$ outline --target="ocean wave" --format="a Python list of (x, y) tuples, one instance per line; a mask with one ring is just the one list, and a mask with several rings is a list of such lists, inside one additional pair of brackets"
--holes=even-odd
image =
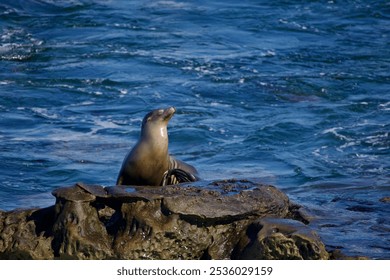
[(25, 61), (30, 59), (38, 53), (44, 42), (43, 41), (33, 37), (32, 33), (29, 33), (22, 28), (7, 28), (0, 31), (0, 59), (5, 60)]
[(378, 106), (380, 110), (387, 111), (389, 111), (390, 109), (390, 102), (385, 102), (387, 103), (379, 104), (379, 106)]
[(48, 109), (44, 108), (32, 107), (31, 109), (37, 116), (42, 117), (48, 119), (58, 119), (61, 117), (56, 113), (50, 112)]

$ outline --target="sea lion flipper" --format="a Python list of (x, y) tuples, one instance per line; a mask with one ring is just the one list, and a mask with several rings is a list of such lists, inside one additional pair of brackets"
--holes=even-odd
[(170, 162), (169, 165), (169, 169), (179, 169), (184, 171), (195, 176), (195, 178), (198, 178), (198, 173), (195, 167), (183, 161), (179, 160), (172, 156), (169, 157)]
[(118, 187), (118, 185), (122, 185), (123, 181), (123, 176), (118, 176), (116, 184)]
[(161, 185), (164, 186), (177, 184), (185, 182), (192, 182), (197, 181), (197, 177), (194, 175), (184, 170), (180, 169), (169, 169), (164, 173)]

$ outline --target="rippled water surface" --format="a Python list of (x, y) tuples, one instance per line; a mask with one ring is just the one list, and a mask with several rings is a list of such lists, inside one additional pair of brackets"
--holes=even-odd
[(0, 209), (50, 206), (54, 201), (50, 193), (56, 187), (74, 184), (79, 181), (113, 186), (124, 156), (138, 138), (142, 118), (150, 110), (161, 107), (176, 106), (177, 113), (169, 124), (170, 150), (175, 156), (196, 166), (204, 179), (239, 178), (255, 178), (282, 188), (293, 200), (306, 206), (319, 217), (313, 224), (330, 250), (342, 247), (347, 254), (390, 259), (390, 205), (385, 198), (390, 196), (390, 1), (226, 1), (139, 1), (25, 0), (0, 2)]

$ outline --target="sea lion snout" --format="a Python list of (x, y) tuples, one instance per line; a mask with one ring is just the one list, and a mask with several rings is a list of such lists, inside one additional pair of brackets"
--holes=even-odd
[(166, 109), (165, 109), (162, 115), (163, 115), (163, 119), (166, 120), (170, 120), (175, 113), (176, 111), (175, 107), (170, 107)]
[(159, 125), (163, 124), (167, 125), (167, 124), (172, 117), (176, 111), (175, 107), (171, 107), (164, 109), (160, 109), (154, 110), (148, 113), (144, 118), (142, 124), (142, 131), (148, 125)]

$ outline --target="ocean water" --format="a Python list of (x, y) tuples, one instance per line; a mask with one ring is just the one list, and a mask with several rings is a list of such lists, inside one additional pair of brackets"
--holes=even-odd
[(377, 259), (390, 259), (390, 204), (383, 198), (390, 197), (390, 1), (335, 0), (313, 1), (265, 1), (261, 0), (181, 1), (25, 0), (1, 0), (0, 5), (0, 210), (31, 207), (44, 207), (55, 203), (50, 191), (58, 187), (72, 185), (78, 181), (109, 186), (114, 184), (123, 159), (138, 137), (143, 116), (152, 109), (176, 106), (177, 112), (169, 124), (170, 152), (176, 157), (195, 165), (204, 179), (248, 178), (275, 185), (285, 191), (294, 201), (307, 207), (317, 218), (312, 224), (330, 250), (338, 248), (351, 255), (362, 255)]

